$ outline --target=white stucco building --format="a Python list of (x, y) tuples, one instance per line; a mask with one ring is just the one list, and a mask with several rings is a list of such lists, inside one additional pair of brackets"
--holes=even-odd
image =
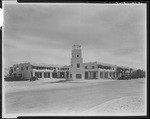
[(122, 73), (118, 72), (118, 68), (120, 70), (124, 70), (130, 72), (133, 70), (132, 68), (124, 67), (119, 66), (115, 65), (101, 63), (96, 61), (97, 62), (91, 62), (83, 63), (82, 53), (81, 46), (79, 45), (74, 45), (72, 46), (71, 65), (67, 66), (54, 66), (32, 64), (30, 63), (24, 63), (12, 65), (14, 66), (10, 68), (10, 69), (12, 73), (11, 77), (17, 77), (19, 76), (23, 78), (24, 79), (29, 79), (33, 77), (33, 76), (37, 76), (40, 79), (45, 79), (60, 78), (64, 78), (68, 80), (76, 80), (95, 79), (116, 79), (122, 75)]

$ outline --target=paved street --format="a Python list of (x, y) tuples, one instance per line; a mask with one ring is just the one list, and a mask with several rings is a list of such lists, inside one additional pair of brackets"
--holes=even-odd
[[(65, 114), (74, 113), (78, 114), (82, 112), (87, 110), (104, 103), (113, 99), (115, 99), (127, 96), (140, 96), (144, 97), (145, 91), (145, 80), (143, 79), (137, 79), (133, 80), (129, 80), (107, 81), (99, 81), (68, 82), (67, 83), (62, 81), (54, 82), (40, 82), (38, 83), (34, 82), (30, 82), (33, 84), (37, 84), (35, 85), (25, 87), (27, 88), (26, 90), (8, 91), (6, 92), (5, 96), (6, 112), (7, 114), (20, 113), (32, 114), (33, 113), (40, 113), (57, 114)], [(31, 89), (35, 87), (35, 90)], [(27, 84), (28, 83), (24, 83), (24, 85)]]

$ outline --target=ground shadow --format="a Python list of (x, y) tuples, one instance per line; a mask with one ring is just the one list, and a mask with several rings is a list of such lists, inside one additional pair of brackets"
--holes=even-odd
[(140, 84), (145, 84), (145, 82), (137, 82)]
[(60, 81), (48, 82), (42, 82), (45, 83), (87, 83), (85, 82), (78, 82), (65, 80), (58, 80)]

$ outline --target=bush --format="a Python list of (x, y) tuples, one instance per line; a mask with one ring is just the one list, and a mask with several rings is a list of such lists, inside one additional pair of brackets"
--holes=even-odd
[(4, 80), (7, 81), (13, 81), (13, 78), (9, 77), (5, 77)]
[(123, 80), (134, 79), (141, 78), (145, 78), (145, 71), (139, 69), (137, 70), (136, 70), (133, 72), (129, 74), (125, 74), (118, 78), (118, 80)]
[(130, 80), (131, 78), (131, 76), (129, 75), (122, 75), (122, 76), (117, 79), (120, 80)]
[(30, 81), (34, 81), (38, 80), (38, 77), (34, 76), (35, 77), (30, 78)]
[(29, 79), (25, 79), (20, 76), (16, 77), (6, 77), (4, 78), (6, 82), (7, 81), (25, 81)]

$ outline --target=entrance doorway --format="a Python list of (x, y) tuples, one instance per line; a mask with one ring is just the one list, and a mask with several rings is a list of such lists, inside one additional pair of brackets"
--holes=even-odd
[(93, 79), (96, 79), (96, 72), (93, 72)]
[(88, 79), (88, 72), (85, 72), (85, 79)]

